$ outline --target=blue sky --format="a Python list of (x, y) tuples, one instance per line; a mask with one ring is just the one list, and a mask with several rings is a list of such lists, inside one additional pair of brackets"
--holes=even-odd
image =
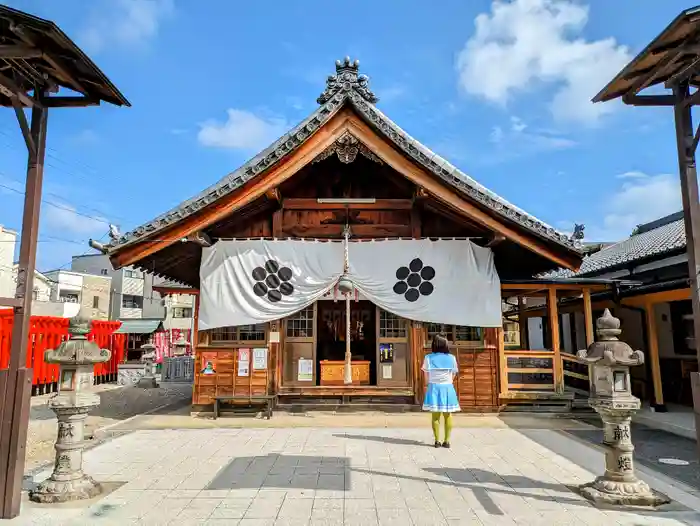
[[(437, 4), (415, 0), (355, 1), (347, 8), (323, 2), (253, 2), (170, 0), (69, 0), (7, 1), (12, 6), (54, 21), (85, 50), (134, 105), (130, 108), (102, 107), (51, 110), (44, 198), (42, 213), (38, 268), (44, 270), (69, 264), (71, 255), (88, 252), (87, 239), (103, 237), (110, 221), (126, 231), (154, 217), (223, 177), (312, 111), (337, 58), (358, 58), (383, 111), (404, 129), (489, 188), (547, 223), (566, 231), (576, 222), (585, 223), (588, 240), (615, 240), (626, 236), (638, 224), (681, 209), (671, 109), (631, 108), (614, 103), (593, 106), (588, 100), (635, 54), (689, 3), (676, 0), (513, 0), (445, 0)], [(10, 189), (22, 190), (27, 155), (12, 111), (0, 115), (0, 225), (20, 229), (22, 196)]]

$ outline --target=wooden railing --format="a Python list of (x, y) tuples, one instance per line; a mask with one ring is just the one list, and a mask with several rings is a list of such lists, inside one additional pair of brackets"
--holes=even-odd
[[(48, 349), (56, 349), (68, 336), (68, 319), (64, 318), (41, 316), (31, 316), (28, 340), (27, 362), (26, 366), (32, 368), (32, 394), (43, 394), (55, 391), (57, 386), (59, 367), (55, 364), (49, 364), (44, 361), (44, 352)], [(112, 351), (110, 361), (95, 365), (94, 374), (94, 383), (98, 384), (115, 381), (117, 376), (117, 365), (123, 361), (126, 334), (113, 334), (122, 322), (104, 321), (93, 321), (88, 339), (95, 342), (101, 347)], [(13, 320), (14, 315), (11, 310), (0, 312), (0, 369), (7, 369), (9, 365)]]
[(520, 350), (508, 350), (504, 351), (505, 359), (507, 386), (507, 391), (554, 391), (554, 352), (545, 350)]
[(565, 390), (573, 392), (577, 394), (588, 396), (590, 391), (589, 376), (589, 365), (574, 355), (562, 352), (561, 355)]

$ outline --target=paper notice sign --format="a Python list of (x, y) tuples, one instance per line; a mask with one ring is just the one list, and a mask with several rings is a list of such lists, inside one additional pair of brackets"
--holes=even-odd
[(386, 364), (382, 365), (382, 378), (385, 379), (392, 379), (392, 364)]
[(254, 348), (253, 351), (253, 370), (263, 370), (267, 369), (267, 348)]
[(313, 360), (301, 358), (298, 362), (298, 381), (313, 381)]

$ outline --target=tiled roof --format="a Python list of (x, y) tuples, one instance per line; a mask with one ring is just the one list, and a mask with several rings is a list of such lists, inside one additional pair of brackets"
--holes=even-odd
[(562, 269), (538, 276), (544, 279), (592, 276), (621, 265), (682, 249), (686, 246), (685, 230), (682, 213), (672, 215), (639, 227), (636, 233), (627, 239), (614, 244), (584, 258), (581, 266), (578, 272)]
[(259, 154), (239, 168), (199, 194), (153, 220), (113, 240), (105, 247), (110, 254), (123, 247), (139, 241), (193, 214), (228, 194), (271, 167), (299, 147), (345, 105), (350, 105), (375, 129), (389, 140), (401, 151), (420, 165), (471, 199), (489, 208), (505, 218), (516, 223), (540, 237), (558, 244), (576, 253), (580, 251), (569, 237), (535, 218), (484, 187), (410, 136), (375, 107), (377, 99), (369, 89), (366, 75), (358, 75), (358, 62), (351, 63), (347, 57), (344, 63), (336, 62), (336, 74), (328, 77), (326, 89), (318, 100), (320, 106), (306, 119)]

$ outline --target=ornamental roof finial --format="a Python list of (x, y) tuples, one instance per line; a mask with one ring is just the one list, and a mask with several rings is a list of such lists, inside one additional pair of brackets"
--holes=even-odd
[(323, 105), (339, 92), (348, 92), (353, 91), (359, 95), (368, 102), (374, 104), (379, 100), (369, 88), (369, 78), (365, 75), (358, 74), (359, 70), (359, 60), (351, 61), (350, 57), (346, 56), (343, 61), (339, 60), (336, 61), (336, 74), (328, 76), (324, 92), (318, 97), (317, 102)]

